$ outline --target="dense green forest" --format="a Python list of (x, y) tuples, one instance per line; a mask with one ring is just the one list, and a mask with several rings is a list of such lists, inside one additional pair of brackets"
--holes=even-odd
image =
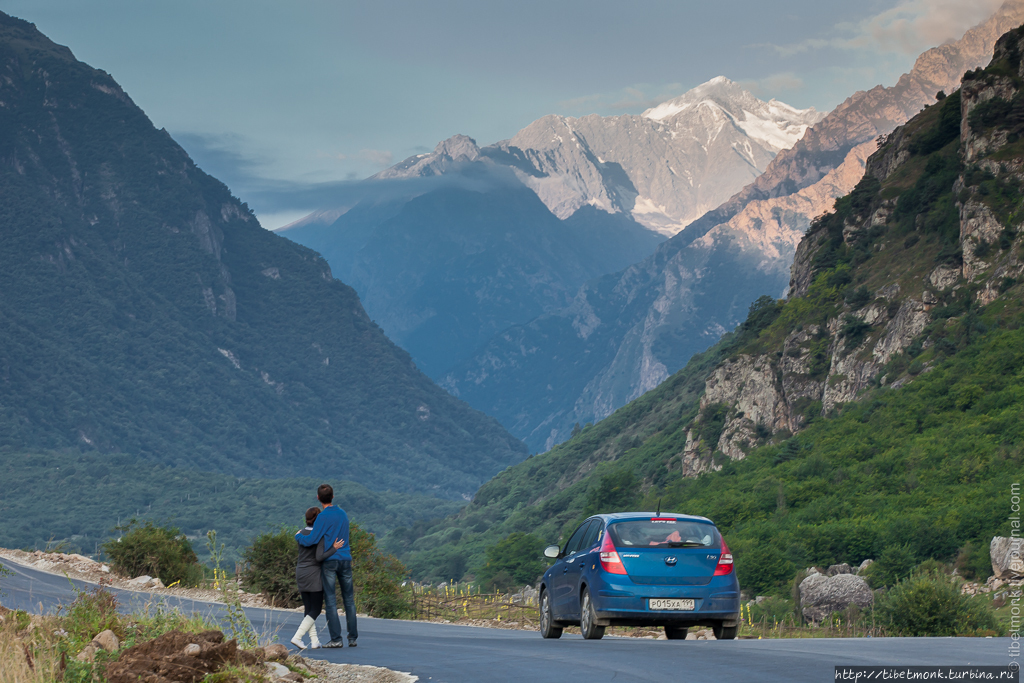
[[(63, 452), (17, 452), (0, 450), (0, 475), (6, 488), (0, 500), (0, 547), (38, 549), (57, 546), (93, 555), (104, 541), (117, 536), (116, 525), (126, 526), (132, 518), (177, 526), (192, 539), (195, 551), (205, 560), (205, 533), (214, 528), (219, 542), (225, 543), (227, 559), (237, 559), (257, 535), (284, 526), (301, 526), (306, 508), (316, 505), (315, 489), (323, 480), (311, 478), (267, 479), (242, 479), (226, 475), (149, 465), (129, 455)], [(460, 503), (419, 494), (372, 491), (354, 482), (328, 478), (336, 492), (336, 502), (365, 530), (379, 535), (413, 520), (435, 518), (456, 512)]]
[[(815, 221), (797, 254), (793, 283), (799, 294), (784, 302), (763, 297), (752, 305), (747, 321), (654, 390), (595, 425), (587, 425), (570, 441), (505, 471), (482, 487), (469, 506), (441, 523), (425, 521), (391, 532), (384, 545), (404, 558), (415, 577), (456, 578), (492, 571), (497, 544), (521, 531), (557, 543), (590, 513), (653, 508), (708, 516), (719, 525), (735, 554), (740, 582), (751, 593), (786, 593), (796, 572), (809, 566), (885, 558), (887, 565), (909, 567), (930, 560), (954, 563), (965, 577), (988, 577), (988, 543), (993, 535), (1005, 534), (1010, 487), (1024, 467), (1024, 288), (1019, 279), (1024, 257), (1024, 240), (1017, 229), (1024, 204), (1024, 184), (1003, 162), (1020, 163), (1018, 98), (978, 108), (972, 116), (973, 158), (961, 143), (961, 112), (968, 108), (959, 91), (938, 101), (880, 143), (863, 180), (832, 212)], [(854, 398), (828, 407), (810, 397), (796, 401), (798, 432), (761, 423), (751, 425), (750, 441), (734, 459), (718, 450), (727, 423), (739, 424), (744, 415), (734, 404), (701, 402), (706, 380), (716, 368), (743, 358), (760, 358), (773, 369), (775, 386), (836, 387), (850, 380), (840, 369), (872, 371)], [(990, 68), (968, 74), (972, 93), (1002, 77), (1019, 89), (1020, 35), (1010, 33)], [(686, 452), (696, 452), (709, 467), (697, 476), (682, 476)], [(894, 354), (873, 352), (908, 328), (915, 331)], [(961, 221), (978, 219), (993, 238), (961, 228)], [(997, 141), (978, 154), (978, 136)], [(1010, 136), (991, 135), (1010, 127)]]
[(65, 449), (130, 454), (147, 463), (265, 478), (304, 476), (313, 472), (370, 486), (461, 499), (503, 468), (526, 457), (526, 448), (493, 420), (440, 390), (369, 319), (352, 289), (333, 278), (320, 255), (261, 228), (252, 213), (222, 183), (202, 172), (164, 130), (158, 130), (109, 75), (77, 61), (68, 49), (51, 43), (30, 24), (0, 13), (0, 293), (0, 446), (12, 451)]

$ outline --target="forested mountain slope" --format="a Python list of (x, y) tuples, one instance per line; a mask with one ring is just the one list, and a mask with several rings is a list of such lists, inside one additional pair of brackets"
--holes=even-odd
[(882, 140), (857, 188), (814, 224), (796, 252), (789, 300), (758, 299), (744, 323), (657, 388), (544, 455), (535, 456), (497, 476), (454, 518), (392, 533), (387, 543), (407, 556), (417, 575), (449, 578), (480, 566), (485, 548), (514, 531), (532, 532), (553, 543), (586, 514), (653, 507), (709, 516), (719, 524), (736, 555), (740, 582), (753, 592), (781, 590), (799, 568), (899, 554), (912, 563), (935, 557), (987, 575), (987, 542), (1005, 520), (1009, 485), (1024, 463), (1024, 127), (1024, 27), (1000, 38), (991, 65), (965, 74), (962, 89), (936, 103)]
[(352, 479), (374, 488), (427, 492), (453, 497), (471, 494), (485, 479), (525, 456), (525, 448), (495, 422), (440, 390), (368, 319), (353, 289), (333, 279), (325, 261), (316, 253), (262, 229), (251, 212), (221, 183), (201, 171), (163, 129), (158, 131), (110, 76), (77, 61), (68, 49), (52, 43), (28, 23), (0, 14), (0, 445), (9, 451), (67, 448), (126, 454), (149, 462), (238, 475), (273, 477), (311, 475)]
[[(484, 182), (485, 187), (470, 188), (444, 184), (418, 196), (361, 202), (328, 225), (311, 224), (279, 231), (284, 236), (318, 251), (330, 264), (335, 275), (356, 289), (369, 314), (395, 342), (408, 351), (422, 371), (435, 378), (472, 355), (483, 343), (506, 328), (568, 305), (578, 287), (588, 280), (617, 271), (649, 255), (664, 238), (621, 214), (609, 214), (587, 205), (565, 220), (557, 219), (531, 190), (509, 175), (501, 182)], [(497, 174), (492, 170), (479, 170), (485, 178)]]
[(755, 182), (660, 246), (653, 255), (617, 274), (606, 276), (581, 287), (571, 305), (496, 335), (472, 358), (443, 377), (442, 385), (474, 406), (494, 416), (533, 449), (546, 449), (568, 437), (574, 425), (598, 420), (662, 382), (742, 320), (750, 303), (761, 295), (783, 296), (796, 248), (812, 219), (832, 207), (834, 199), (850, 192), (862, 176), (864, 162), (880, 134), (887, 134), (934, 100), (937, 91), (952, 92), (965, 71), (988, 63), (995, 39), (1024, 20), (1024, 1), (1008, 0), (996, 14), (954, 42), (923, 52), (912, 70), (893, 85), (855, 94), (813, 126), (791, 149), (780, 152)]

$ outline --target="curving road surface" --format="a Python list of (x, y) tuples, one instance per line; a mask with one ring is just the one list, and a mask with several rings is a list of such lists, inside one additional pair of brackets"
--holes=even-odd
[[(833, 680), (835, 665), (1006, 665), (1009, 639), (942, 638), (806, 639), (712, 641), (664, 641), (608, 637), (599, 641), (585, 641), (578, 635), (564, 635), (560, 640), (544, 640), (536, 633), (361, 617), (359, 646), (353, 649), (306, 651), (304, 655), (336, 662), (381, 666), (414, 674), (421, 682), (464, 683), (516, 681), (572, 683), (579, 681), (666, 682), (675, 681), (719, 683), (723, 681), (792, 682), (819, 682)], [(0, 559), (16, 575), (3, 580), (2, 606), (47, 613), (75, 599), (69, 580)], [(275, 634), (286, 644), (302, 617), (298, 612), (249, 608), (246, 612), (257, 629)], [(223, 610), (216, 604), (165, 597), (169, 605), (216, 616)], [(114, 590), (127, 610), (153, 599), (148, 594)], [(327, 633), (322, 616), (317, 623), (323, 638)], [(75, 582), (85, 589), (90, 584)]]

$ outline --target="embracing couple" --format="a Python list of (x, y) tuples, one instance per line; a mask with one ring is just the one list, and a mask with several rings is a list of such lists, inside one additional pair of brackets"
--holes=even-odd
[(299, 551), (296, 572), (298, 587), (304, 607), (304, 618), (290, 642), (300, 649), (305, 648), (302, 638), (309, 631), (311, 648), (320, 648), (315, 622), (326, 602), (326, 617), (331, 640), (322, 647), (329, 648), (345, 647), (338, 615), (335, 587), (339, 582), (346, 615), (348, 642), (349, 647), (355, 647), (358, 636), (352, 570), (352, 558), (349, 541), (349, 521), (345, 511), (333, 504), (334, 489), (326, 483), (317, 488), (317, 496), (322, 508), (309, 508), (305, 513), (306, 527), (296, 534)]

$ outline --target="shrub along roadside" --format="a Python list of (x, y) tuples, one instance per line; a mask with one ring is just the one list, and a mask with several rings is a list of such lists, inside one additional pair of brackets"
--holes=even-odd
[[(378, 548), (374, 536), (353, 523), (350, 527), (350, 544), (353, 557), (353, 572), (357, 610), (382, 618), (397, 618), (411, 613), (411, 606), (400, 584), (407, 574), (405, 566), (393, 556)], [(252, 543), (243, 553), (243, 566), (240, 577), (245, 586), (259, 591), (276, 604), (291, 607), (298, 606), (301, 602), (296, 583), (295, 568), (298, 557), (298, 547), (294, 537), (296, 528), (283, 527), (277, 531), (264, 533), (254, 539)], [(338, 606), (342, 605), (339, 586)]]
[(111, 560), (111, 567), (116, 573), (130, 578), (142, 575), (157, 576), (166, 586), (178, 582), (187, 586), (197, 586), (203, 578), (203, 570), (189, 541), (176, 527), (156, 525), (149, 521), (144, 524), (133, 518), (127, 525), (116, 528), (122, 535), (103, 544), (103, 550)]
[(989, 606), (982, 598), (962, 594), (958, 583), (953, 578), (938, 571), (917, 573), (898, 583), (879, 598), (876, 607), (876, 616), (880, 624), (887, 626), (893, 634), (909, 636), (1001, 635), (1001, 626)]

